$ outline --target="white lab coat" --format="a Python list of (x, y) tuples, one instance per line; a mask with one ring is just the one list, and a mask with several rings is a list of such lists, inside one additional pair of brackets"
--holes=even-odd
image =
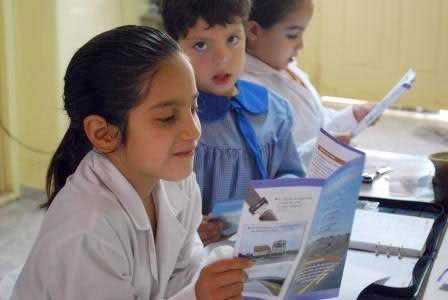
[(288, 69), (301, 79), (305, 86), (302, 86), (285, 74), (279, 71), (274, 69), (257, 58), (247, 54), (244, 72), (241, 78), (256, 82), (270, 88), (288, 101), (293, 111), (294, 119), (293, 135), (296, 142), (299, 147), (302, 160), (305, 166), (308, 166), (312, 150), (316, 141), (320, 128), (336, 132), (351, 131), (356, 127), (357, 122), (353, 114), (352, 107), (348, 107), (339, 111), (324, 107), (319, 94), (310, 81), (306, 73), (299, 69), (294, 61), (289, 64)]
[(158, 222), (156, 242), (154, 241), (151, 226), (143, 205), (135, 190), (116, 168), (104, 155), (91, 151), (82, 161), (74, 174), (68, 178), (66, 185), (58, 194), (48, 211), (35, 244), (16, 283), (12, 296), (14, 300), (31, 299), (98, 300), (105, 299), (110, 300), (189, 299), (195, 299), (194, 282), (203, 259), (204, 252), (202, 243), (197, 233), (197, 229), (201, 220), (201, 198), (194, 174), (179, 182), (160, 181), (153, 193), (156, 205)]

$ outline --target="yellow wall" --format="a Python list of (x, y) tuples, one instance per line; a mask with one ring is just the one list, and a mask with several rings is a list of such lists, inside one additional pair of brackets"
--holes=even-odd
[(401, 98), (398, 104), (405, 106), (420, 106), (431, 109), (438, 108), (448, 109), (448, 85), (445, 81), (448, 77), (448, 1), (444, 0), (341, 0), (335, 1), (315, 0), (316, 9), (314, 17), (305, 37), (305, 49), (299, 57), (299, 64), (308, 72), (322, 95), (326, 95), (375, 100), (380, 100), (409, 67), (415, 67), (417, 72), (417, 81), (412, 90)]
[(2, 17), (0, 28), (0, 57), (4, 63), (0, 64), (0, 100), (1, 116), (13, 135), (25, 144), (43, 153), (31, 151), (0, 135), (0, 155), (7, 153), (0, 158), (7, 159), (10, 167), (1, 166), (4, 176), (0, 176), (0, 182), (6, 178), (13, 183), (13, 190), (21, 184), (38, 188), (44, 187), (46, 169), (51, 155), (68, 125), (64, 115), (61, 96), (62, 92), (62, 79), (68, 62), (75, 50), (97, 33), (123, 24), (138, 23), (145, 6), (146, 0), (42, 0), (38, 1), (18, 0), (0, 0)]
[[(13, 17), (12, 15), (13, 5), (12, 1), (1, 0), (0, 5), (0, 117), (3, 126), (11, 131), (11, 127), (16, 127), (16, 119), (10, 117), (15, 115), (15, 101), (10, 103), (9, 99), (16, 99), (15, 78), (15, 54), (13, 26), (12, 24)], [(0, 136), (0, 164), (1, 168), (0, 183), (0, 192), (16, 192), (18, 187), (17, 174), (17, 148), (14, 143), (10, 143), (8, 137), (2, 129)], [(0, 198), (0, 205), (5, 199), (2, 197)]]

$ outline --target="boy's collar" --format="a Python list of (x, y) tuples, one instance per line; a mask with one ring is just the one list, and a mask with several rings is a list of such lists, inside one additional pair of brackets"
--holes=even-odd
[(236, 85), (239, 92), (234, 96), (222, 96), (201, 92), (199, 94), (198, 101), (199, 109), (198, 114), (201, 121), (209, 122), (218, 120), (223, 118), (230, 109), (231, 105), (231, 101), (236, 101), (248, 112), (254, 115), (262, 114), (268, 112), (268, 93), (266, 88), (257, 84), (243, 80), (237, 80)]

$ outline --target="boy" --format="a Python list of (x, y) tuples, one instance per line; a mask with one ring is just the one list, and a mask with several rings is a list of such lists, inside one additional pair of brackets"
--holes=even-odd
[(238, 79), (244, 68), (245, 48), (245, 35), (244, 24), (248, 18), (251, 4), (250, 0), (164, 0), (162, 6), (162, 14), (166, 30), (180, 45), (183, 50), (189, 57), (193, 66), (199, 91), (198, 105), (203, 134), (196, 149), (194, 167), (202, 193), (204, 221), (199, 229), (199, 234), (205, 243), (215, 242), (222, 238), (221, 234), (222, 224), (218, 221), (209, 221), (207, 217), (215, 204), (231, 206), (236, 202), (241, 204), (244, 199), (251, 179), (270, 179), (286, 176), (302, 177), (304, 173), (291, 133), (292, 115), (287, 102), (271, 91), (259, 85)]

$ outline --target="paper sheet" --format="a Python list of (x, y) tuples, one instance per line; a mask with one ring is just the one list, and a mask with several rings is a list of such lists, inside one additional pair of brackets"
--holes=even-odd
[(373, 122), (389, 107), (396, 101), (397, 101), (402, 94), (411, 88), (416, 76), (415, 70), (412, 68), (407, 71), (407, 72), (400, 80), (387, 94), (360, 122), (353, 132), (353, 135), (357, 135), (366, 128)]
[(360, 293), (368, 286), (373, 283), (378, 281), (387, 279), (389, 277), (382, 272), (374, 270), (368, 271), (364, 268), (348, 260), (345, 265), (344, 273), (341, 284), (341, 287), (338, 298), (330, 298), (333, 300), (356, 300)]

